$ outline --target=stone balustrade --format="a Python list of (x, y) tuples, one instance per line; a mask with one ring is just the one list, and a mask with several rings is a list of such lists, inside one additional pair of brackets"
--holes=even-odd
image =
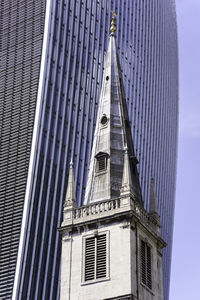
[(140, 220), (144, 223), (149, 225), (153, 230), (156, 230), (157, 225), (157, 221), (142, 207), (135, 201), (133, 199), (133, 211), (135, 214), (135, 215), (139, 216)]
[[(123, 201), (123, 198), (116, 198), (118, 199), (107, 200), (100, 202), (95, 203), (85, 206), (79, 207), (74, 209), (74, 219), (79, 219), (92, 216), (95, 215), (100, 215), (106, 212), (119, 211), (119, 212), (125, 209), (127, 207), (126, 206)], [(157, 222), (152, 217), (138, 202), (133, 199), (131, 199), (131, 208), (129, 207), (134, 214), (144, 223), (149, 225), (153, 230), (155, 230), (157, 226)]]
[(74, 212), (74, 218), (76, 219), (88, 216), (94, 215), (113, 210), (120, 208), (120, 199), (112, 199), (114, 200), (109, 200), (97, 203), (91, 204), (87, 206), (83, 206), (79, 208), (76, 208)]

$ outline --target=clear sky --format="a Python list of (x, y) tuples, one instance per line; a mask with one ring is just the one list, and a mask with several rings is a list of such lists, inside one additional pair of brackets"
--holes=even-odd
[(200, 0), (176, 0), (178, 24), (179, 51), (180, 95), (179, 132), (178, 168), (177, 177), (177, 183), (173, 249), (171, 279), (170, 300), (200, 300), (200, 174), (200, 79)]

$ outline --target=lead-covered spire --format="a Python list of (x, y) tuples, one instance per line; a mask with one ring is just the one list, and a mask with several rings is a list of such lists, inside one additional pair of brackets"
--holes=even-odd
[[(128, 161), (130, 176), (132, 184), (132, 189), (135, 199), (142, 203), (137, 168), (136, 166), (137, 162), (134, 152), (130, 126), (121, 73), (114, 32), (115, 27), (114, 16), (111, 22), (111, 31), (108, 48), (105, 61), (103, 79), (96, 124), (91, 159), (89, 168), (89, 172), (84, 203), (85, 205), (94, 202), (112, 199), (119, 197), (122, 186), (122, 182), (124, 167), (124, 162)], [(123, 151), (128, 147), (128, 152)]]

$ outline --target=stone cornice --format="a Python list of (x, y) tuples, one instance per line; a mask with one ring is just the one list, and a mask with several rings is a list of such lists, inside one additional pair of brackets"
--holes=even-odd
[(72, 207), (65, 211), (65, 220), (63, 221), (59, 230), (62, 233), (67, 230), (68, 231), (79, 227), (91, 225), (96, 223), (113, 222), (118, 219), (123, 217), (127, 217), (133, 221), (139, 223), (150, 234), (156, 239), (162, 249), (166, 244), (162, 239), (160, 235), (160, 223), (154, 218), (135, 200), (129, 194), (116, 199), (110, 200), (106, 200), (98, 202), (88, 205), (77, 208), (72, 208)]

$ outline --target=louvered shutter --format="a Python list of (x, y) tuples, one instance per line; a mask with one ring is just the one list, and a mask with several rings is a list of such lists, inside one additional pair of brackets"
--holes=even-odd
[(106, 157), (104, 156), (100, 157), (98, 159), (98, 171), (104, 171), (106, 168)]
[(106, 234), (104, 234), (96, 237), (94, 237), (86, 238), (85, 243), (85, 260), (84, 277), (85, 281), (88, 281), (107, 277), (107, 238)]
[(150, 277), (152, 277), (151, 273), (152, 275), (151, 268), (151, 249), (147, 244), (146, 246), (146, 254), (147, 258), (146, 256), (147, 266), (146, 265), (147, 269), (146, 267), (147, 271), (147, 285), (151, 290), (152, 286), (152, 278)]
[(103, 152), (99, 152), (101, 153), (98, 153), (95, 157), (97, 161), (95, 162), (97, 162), (96, 167), (96, 172), (99, 172), (106, 171), (107, 167), (107, 164), (108, 154)]
[(107, 254), (106, 245), (106, 235), (101, 235), (97, 237), (97, 245), (96, 268), (96, 278), (102, 278), (106, 277), (106, 267), (107, 263), (106, 252)]
[(145, 248), (145, 242), (143, 241), (141, 241), (141, 277), (142, 283), (146, 284), (146, 256), (145, 251), (146, 253)]
[(85, 242), (85, 281), (91, 280), (95, 279), (95, 238), (93, 237), (89, 238), (87, 238)]
[(151, 289), (152, 289), (152, 279), (151, 256), (151, 249), (149, 245), (143, 241), (141, 241), (141, 280), (143, 284), (144, 284)]

